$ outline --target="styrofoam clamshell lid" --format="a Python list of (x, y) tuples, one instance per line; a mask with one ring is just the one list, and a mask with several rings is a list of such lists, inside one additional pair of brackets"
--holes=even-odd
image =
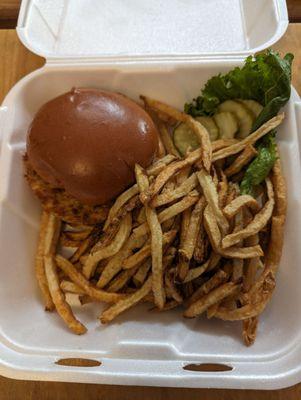
[(272, 45), (282, 36), (288, 26), (288, 18), (285, 0), (153, 0), (149, 1), (131, 0), (23, 0), (17, 28), (18, 34), (23, 43), (32, 51), (49, 59), (67, 60), (72, 59), (84, 60), (93, 58), (100, 62), (108, 60), (121, 61), (125, 60), (138, 61), (166, 60), (231, 57), (241, 57)]

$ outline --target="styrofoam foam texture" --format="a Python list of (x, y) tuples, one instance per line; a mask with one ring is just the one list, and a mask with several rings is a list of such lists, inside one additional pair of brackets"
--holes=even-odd
[[(258, 337), (254, 346), (249, 348), (244, 346), (241, 339), (241, 324), (199, 318), (191, 320), (182, 319), (180, 310), (160, 314), (148, 312), (146, 306), (140, 306), (124, 314), (109, 326), (101, 326), (97, 320), (102, 306), (89, 305), (78, 310), (77, 314), (89, 329), (87, 335), (77, 336), (69, 332), (57, 315), (44, 312), (34, 275), (34, 259), (39, 221), (40, 207), (23, 178), (22, 156), (24, 152), (27, 127), (39, 107), (48, 100), (68, 90), (73, 86), (97, 87), (122, 92), (135, 99), (142, 93), (160, 99), (182, 109), (185, 101), (191, 100), (210, 76), (234, 67), (233, 61), (172, 66), (155, 65), (146, 67), (124, 66), (120, 69), (112, 67), (45, 67), (26, 77), (15, 86), (8, 95), (1, 110), (2, 149), (0, 163), (0, 275), (0, 372), (4, 375), (17, 378), (125, 384), (194, 387), (275, 388), (295, 384), (301, 377), (300, 357), (301, 321), (300, 311), (301, 293), (299, 289), (301, 278), (301, 248), (299, 244), (301, 215), (300, 159), (296, 120), (295, 103), (299, 99), (295, 91), (286, 109), (287, 117), (278, 134), (282, 160), (288, 185), (289, 201), (284, 248), (276, 290), (271, 303), (260, 318)], [(189, 362), (203, 362), (224, 363), (235, 367), (231, 372), (196, 372), (186, 371), (181, 368)], [(54, 363), (60, 357), (87, 357), (102, 361), (101, 367), (85, 368), (59, 366)]]
[(63, 59), (76, 58), (86, 59), (92, 57), (103, 59), (128, 59), (132, 61), (140, 58), (149, 59), (174, 59), (178, 57), (189, 58), (222, 55), (237, 55), (248, 54), (269, 46), (280, 38), (286, 29), (288, 22), (285, 0), (154, 0), (150, 1), (132, 0), (114, 0), (108, 1), (96, 0), (23, 0), (17, 29), (20, 38), (27, 47), (48, 59), (53, 58)]

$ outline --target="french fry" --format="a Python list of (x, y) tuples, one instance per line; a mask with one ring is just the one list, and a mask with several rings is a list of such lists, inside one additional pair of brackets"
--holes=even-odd
[(78, 248), (70, 258), (70, 262), (74, 264), (78, 262), (83, 254), (84, 254), (92, 248), (98, 241), (101, 235), (101, 231), (99, 227), (100, 226), (95, 225), (88, 237), (82, 242)]
[[(162, 229), (155, 209), (151, 208), (146, 205), (145, 210), (147, 223), (150, 231), (151, 239), (151, 247), (152, 269), (152, 289), (153, 291), (155, 304), (160, 308), (163, 308), (165, 301), (165, 294), (163, 280), (163, 266), (162, 262), (163, 256), (163, 238)], [(135, 170), (136, 178), (140, 193), (143, 193), (149, 189), (149, 182), (147, 177), (144, 173), (143, 169), (139, 165), (135, 165)]]
[(220, 172), (222, 179), (223, 180), (218, 183), (217, 191), (218, 189), (218, 202), (220, 209), (223, 209), (225, 205), (227, 200), (228, 188), (228, 181), (226, 176), (223, 172), (222, 169)]
[(65, 300), (67, 304), (71, 307), (77, 307), (82, 305), (80, 298), (80, 296), (78, 294), (66, 292), (65, 295)]
[(139, 268), (139, 266), (136, 267), (131, 269), (126, 270), (122, 270), (109, 284), (107, 288), (108, 293), (109, 292), (117, 292), (124, 288), (128, 282), (135, 274)]
[(172, 190), (165, 191), (158, 195), (154, 197), (154, 199), (150, 202), (151, 207), (157, 207), (162, 206), (183, 197), (188, 195), (194, 189), (195, 189), (198, 184), (198, 180), (196, 174), (194, 173), (183, 182), (180, 186), (176, 187)]
[(222, 244), (223, 250), (234, 245), (240, 241), (248, 237), (257, 233), (264, 228), (270, 219), (271, 218), (275, 202), (274, 199), (274, 193), (272, 184), (269, 178), (267, 178), (266, 181), (268, 196), (268, 200), (261, 210), (256, 214), (254, 218), (246, 227), (239, 231), (228, 235), (222, 239)]
[(271, 179), (273, 184), (275, 196), (275, 210), (274, 215), (286, 215), (287, 207), (287, 192), (286, 187), (285, 180), (283, 176), (281, 167), (281, 163), (279, 159), (277, 159), (273, 167), (272, 171), (272, 175)]
[(125, 191), (120, 195), (118, 196), (113, 205), (110, 209), (107, 219), (103, 228), (105, 232), (109, 226), (109, 225), (113, 223), (114, 219), (118, 214), (119, 210), (132, 198), (139, 193), (138, 185), (134, 183), (134, 185)]
[(121, 248), (125, 242), (128, 238), (130, 234), (132, 226), (132, 219), (130, 213), (125, 216), (121, 222), (119, 229), (116, 235), (110, 244), (102, 248), (97, 251), (90, 253), (83, 267), (83, 273), (85, 277), (89, 279), (93, 274), (97, 265), (97, 263), (103, 259), (111, 257), (115, 255)]
[(84, 240), (88, 237), (92, 230), (91, 226), (87, 228), (82, 229), (84, 230), (74, 231), (69, 231), (67, 230), (62, 232), (62, 236), (63, 236), (70, 240), (76, 241), (80, 241)]
[(221, 234), (218, 227), (213, 214), (209, 206), (206, 206), (204, 213), (204, 225), (212, 246), (216, 253), (228, 258), (239, 258), (243, 259), (248, 258), (259, 257), (263, 256), (263, 251), (259, 245), (248, 247), (233, 247), (225, 249), (221, 249)]
[(258, 325), (258, 316), (257, 318), (256, 316), (245, 320), (243, 320), (243, 332), (242, 334), (244, 342), (247, 346), (249, 346), (253, 344), (256, 338), (257, 327)]
[(75, 333), (79, 335), (85, 333), (87, 330), (85, 326), (79, 321), (75, 317), (68, 303), (66, 302), (65, 297), (59, 286), (59, 281), (56, 269), (56, 265), (55, 263), (54, 256), (49, 254), (44, 257), (46, 277), (47, 277), (48, 285), (51, 295), (53, 301), (55, 305), (57, 311), (68, 327)]
[[(193, 210), (192, 210), (186, 234), (183, 241), (180, 246), (179, 253), (182, 258), (189, 262), (192, 258), (195, 247), (200, 225), (202, 220), (202, 217), (205, 206), (205, 201), (204, 197), (201, 197), (196, 204)], [(182, 277), (183, 280), (186, 277)]]
[(147, 175), (150, 176), (155, 176), (159, 175), (166, 166), (177, 159), (174, 155), (169, 154), (165, 156), (161, 158), (160, 158), (151, 165), (146, 171)]
[(212, 161), (214, 162), (221, 159), (225, 158), (238, 153), (243, 150), (246, 146), (255, 144), (254, 143), (275, 128), (280, 125), (284, 118), (284, 114), (282, 113), (274, 117), (262, 125), (261, 127), (239, 142), (217, 151), (213, 153), (212, 157)]
[(213, 290), (215, 288), (219, 286), (227, 280), (229, 276), (226, 272), (221, 269), (219, 269), (209, 280), (204, 283), (186, 300), (185, 299), (185, 304), (187, 307), (193, 303), (194, 303), (203, 296), (207, 294)]
[(180, 155), (178, 151), (175, 147), (172, 139), (165, 124), (160, 121), (158, 124), (159, 131), (160, 133), (160, 137), (164, 145), (167, 154), (171, 154), (179, 158), (180, 158)]
[(183, 299), (181, 295), (177, 289), (174, 283), (175, 270), (170, 270), (165, 273), (165, 280), (166, 290), (169, 290), (171, 297), (179, 303), (183, 303)]
[(151, 259), (149, 259), (139, 267), (139, 268), (133, 277), (133, 280), (136, 286), (140, 286), (144, 283), (148, 273), (151, 268)]
[(228, 232), (229, 228), (229, 224), (227, 220), (223, 214), (219, 206), (217, 190), (210, 175), (204, 170), (200, 170), (197, 174), (200, 184), (203, 190), (204, 195), (213, 212), (216, 219), (218, 225), (224, 234)]
[(233, 294), (236, 293), (240, 286), (232, 282), (228, 282), (223, 284), (220, 286), (214, 289), (206, 295), (190, 305), (184, 312), (184, 317), (192, 318), (202, 314), (205, 311), (211, 306), (216, 303)]
[(191, 281), (199, 277), (200, 276), (207, 270), (210, 263), (210, 259), (208, 259), (204, 264), (189, 270), (185, 277), (184, 281), (182, 282), (186, 283)]
[(48, 285), (47, 279), (45, 271), (44, 260), (45, 237), (49, 218), (49, 214), (43, 210), (41, 217), (40, 228), (37, 250), (35, 260), (35, 272), (37, 281), (40, 288), (45, 306), (45, 311), (52, 311), (54, 308), (54, 304), (52, 300)]
[(77, 270), (68, 260), (58, 254), (55, 259), (57, 265), (69, 278), (73, 282), (78, 286), (84, 290), (87, 295), (94, 299), (98, 301), (109, 302), (116, 302), (122, 298), (123, 296), (119, 294), (115, 293), (109, 293), (95, 287), (86, 279), (84, 275)]
[(60, 282), (60, 287), (64, 292), (75, 293), (73, 294), (84, 295), (85, 293), (85, 292), (82, 288), (74, 283), (75, 282), (70, 281), (64, 280)]
[(211, 143), (213, 152), (217, 152), (217, 151), (234, 144), (238, 143), (240, 141), (237, 139), (233, 138), (231, 139), (220, 139), (216, 140)]
[(258, 212), (260, 209), (260, 207), (258, 203), (252, 196), (248, 195), (240, 195), (231, 201), (223, 210), (224, 215), (228, 218), (230, 219), (230, 218), (234, 217), (234, 215), (238, 213), (238, 211), (242, 209), (243, 207), (247, 207), (251, 208), (254, 212)]
[(150, 276), (140, 289), (139, 289), (133, 294), (126, 297), (107, 309), (101, 314), (100, 319), (101, 323), (107, 323), (111, 321), (123, 312), (130, 308), (136, 304), (140, 301), (151, 291), (152, 287), (152, 276)]
[(163, 142), (162, 139), (161, 135), (158, 135), (158, 145), (157, 156), (160, 158), (164, 157), (166, 154), (166, 150)]
[[(161, 224), (166, 221), (178, 215), (190, 207), (198, 201), (199, 196), (198, 192), (194, 190), (178, 202), (166, 208), (158, 214), (158, 219)], [(147, 234), (149, 231), (149, 227), (147, 223), (144, 223), (133, 230), (134, 234), (138, 237)]]
[[(245, 271), (243, 281), (243, 291), (248, 292), (252, 284), (254, 283), (257, 271), (259, 267), (261, 262), (259, 257), (255, 257), (248, 260), (246, 260)], [(258, 233), (254, 235), (249, 237), (250, 238), (245, 239), (245, 243), (252, 246), (257, 245), (259, 242), (259, 238)]]
[(211, 144), (208, 132), (204, 126), (199, 122), (194, 119), (190, 116), (162, 102), (149, 98), (145, 96), (140, 96), (143, 101), (151, 108), (157, 111), (167, 115), (180, 122), (186, 123), (195, 134), (198, 139), (200, 143), (202, 156), (202, 161), (204, 168), (208, 171), (210, 170), (211, 164), (212, 151)]
[(207, 172), (209, 172), (211, 167), (212, 159), (212, 148), (210, 139), (209, 134), (207, 130), (200, 122), (196, 120), (191, 117), (188, 117), (186, 123), (195, 134), (199, 141), (201, 148), (202, 152), (202, 156), (201, 161), (204, 168)]
[(144, 244), (146, 240), (145, 236), (136, 237), (132, 234), (121, 250), (117, 253), (109, 260), (101, 274), (97, 283), (97, 287), (102, 288), (106, 286), (117, 273), (121, 271), (123, 261), (129, 257), (134, 249), (141, 248)]
[(178, 186), (182, 185), (189, 177), (191, 172), (191, 166), (188, 166), (179, 172), (176, 177), (176, 182)]
[(179, 161), (172, 162), (161, 171), (158, 175), (155, 180), (147, 191), (143, 192), (140, 196), (141, 201), (143, 204), (147, 203), (155, 197), (160, 191), (169, 179), (170, 179), (183, 169), (195, 163), (201, 157), (201, 153), (200, 148), (188, 154), (186, 158)]
[(78, 321), (74, 316), (70, 307), (65, 300), (65, 297), (59, 286), (59, 281), (55, 259), (55, 253), (59, 238), (61, 226), (61, 221), (54, 215), (50, 213), (46, 226), (46, 231), (44, 241), (44, 260), (45, 272), (48, 284), (49, 291), (53, 302), (58, 313), (70, 329), (77, 334), (82, 334), (86, 332), (85, 326)]
[(249, 164), (249, 163), (257, 154), (257, 152), (253, 145), (247, 145), (244, 149), (233, 162), (230, 166), (226, 168), (224, 172), (226, 176), (230, 177), (231, 176), (236, 174), (240, 172), (244, 166)]

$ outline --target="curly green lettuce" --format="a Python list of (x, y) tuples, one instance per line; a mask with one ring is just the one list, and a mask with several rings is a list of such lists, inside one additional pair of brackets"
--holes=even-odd
[[(291, 72), (292, 62), (294, 57), (290, 53), (281, 58), (279, 54), (271, 49), (253, 56), (249, 56), (245, 61), (244, 66), (235, 68), (226, 74), (220, 74), (210, 79), (206, 84), (200, 95), (190, 103), (186, 103), (184, 108), (185, 112), (195, 117), (205, 115), (213, 115), (219, 104), (228, 99), (253, 99), (263, 105), (263, 109), (254, 122), (252, 129), (254, 131), (267, 121), (276, 115), (282, 107), (286, 104), (290, 97), (291, 89)], [(241, 193), (252, 193), (254, 186), (260, 184), (266, 177), (270, 171), (276, 159), (276, 155), (274, 133), (270, 133), (265, 140), (260, 141), (258, 148), (258, 155), (249, 166), (246, 171), (241, 184)]]

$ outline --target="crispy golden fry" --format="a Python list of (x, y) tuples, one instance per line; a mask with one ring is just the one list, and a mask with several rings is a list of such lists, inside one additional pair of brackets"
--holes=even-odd
[(99, 227), (99, 226), (96, 225), (92, 230), (88, 237), (82, 242), (78, 248), (70, 258), (70, 262), (74, 264), (78, 262), (81, 256), (91, 249), (98, 241), (101, 235), (101, 231)]
[(223, 180), (219, 182), (217, 187), (218, 195), (218, 202), (220, 209), (223, 209), (226, 204), (227, 200), (228, 188), (228, 181), (226, 175), (222, 172), (224, 171), (220, 170), (220, 174), (222, 179)]
[(232, 139), (219, 139), (215, 141), (213, 141), (211, 145), (212, 145), (212, 150), (213, 152), (217, 152), (219, 150), (237, 143), (239, 142), (239, 140), (234, 138)]
[(176, 182), (178, 186), (182, 185), (182, 183), (188, 179), (190, 175), (191, 171), (191, 167), (189, 164), (189, 166), (185, 168), (178, 173), (176, 177)]
[(209, 171), (211, 166), (212, 151), (210, 139), (208, 132), (204, 126), (199, 122), (194, 119), (190, 116), (168, 105), (161, 102), (144, 96), (140, 96), (143, 101), (151, 108), (157, 111), (167, 115), (180, 122), (186, 123), (195, 134), (198, 139), (200, 143), (202, 156), (202, 162), (206, 170)]
[(186, 283), (191, 281), (199, 277), (200, 276), (207, 270), (210, 263), (210, 257), (204, 264), (189, 270), (183, 282)]
[[(193, 255), (198, 234), (200, 225), (202, 221), (202, 217), (205, 206), (205, 198), (201, 197), (196, 204), (193, 210), (192, 210), (188, 227), (187, 232), (183, 241), (180, 246), (179, 253), (181, 257), (187, 261), (190, 261)], [(183, 280), (186, 277), (182, 277)]]
[(180, 155), (177, 149), (176, 149), (172, 139), (165, 124), (160, 121), (159, 121), (158, 125), (160, 136), (161, 139), (168, 154), (171, 154), (179, 158), (180, 158)]
[(283, 244), (284, 233), (285, 219), (285, 215), (280, 215), (272, 217), (271, 228), (271, 233), (270, 240), (266, 256), (265, 263), (267, 269), (272, 269), (275, 273), (279, 263), (281, 259)]
[(139, 267), (139, 268), (133, 277), (133, 280), (136, 286), (140, 286), (144, 283), (149, 271), (151, 268), (151, 259), (149, 259)]
[(195, 246), (193, 257), (196, 262), (201, 263), (205, 260), (209, 242), (203, 224), (201, 224)]
[(54, 308), (54, 304), (52, 300), (48, 285), (47, 279), (45, 271), (44, 260), (45, 250), (44, 252), (45, 246), (45, 240), (47, 227), (49, 218), (49, 214), (43, 211), (41, 216), (40, 229), (38, 241), (37, 251), (35, 259), (35, 268), (36, 278), (41, 291), (46, 311), (52, 311)]
[(130, 213), (125, 216), (121, 222), (119, 229), (116, 235), (110, 244), (102, 248), (97, 251), (90, 253), (83, 267), (83, 273), (85, 277), (89, 279), (93, 274), (97, 265), (97, 263), (103, 259), (114, 256), (121, 248), (125, 242), (128, 238), (130, 234), (132, 226), (132, 219)]
[(287, 205), (287, 195), (285, 179), (284, 179), (281, 168), (281, 163), (279, 159), (277, 159), (272, 170), (272, 175), (271, 179), (273, 184), (275, 196), (275, 210), (274, 215), (286, 215)]
[(118, 196), (110, 210), (104, 226), (103, 230), (106, 231), (110, 224), (114, 223), (114, 219), (118, 214), (120, 210), (129, 200), (139, 193), (138, 185), (134, 183), (134, 185), (120, 195)]
[(233, 282), (224, 283), (224, 284), (214, 289), (206, 295), (190, 305), (184, 312), (184, 317), (192, 318), (202, 314), (207, 308), (229, 296), (237, 292), (237, 290), (241, 287)]
[(75, 282), (70, 281), (64, 280), (60, 282), (60, 287), (64, 292), (75, 293), (73, 294), (84, 295), (85, 293), (85, 292), (82, 288), (74, 283)]
[(175, 300), (168, 300), (170, 301), (166, 302), (163, 309), (158, 309), (157, 307), (153, 307), (148, 311), (155, 312), (162, 312), (171, 310), (178, 307), (180, 303)]
[(267, 178), (266, 181), (268, 197), (268, 200), (261, 210), (256, 214), (254, 218), (246, 227), (239, 231), (228, 235), (222, 239), (222, 244), (223, 250), (234, 245), (240, 241), (248, 237), (257, 233), (264, 228), (270, 219), (271, 218), (275, 202), (274, 197), (273, 187), (271, 182), (269, 178)]
[(81, 241), (86, 239), (88, 237), (92, 230), (92, 227), (85, 227), (84, 229), (71, 231), (67, 230), (63, 231), (62, 234), (63, 235), (67, 238), (71, 240), (77, 241)]
[(252, 209), (254, 212), (258, 212), (260, 209), (260, 207), (258, 203), (252, 196), (248, 195), (240, 195), (232, 200), (223, 210), (224, 215), (229, 219), (233, 217), (240, 210), (244, 207), (248, 207)]
[[(158, 217), (159, 221), (161, 224), (166, 221), (178, 215), (190, 207), (198, 201), (199, 196), (198, 192), (194, 190), (194, 191), (191, 192), (181, 200), (178, 202), (170, 206), (159, 213)], [(134, 234), (138, 237), (147, 234), (149, 230), (148, 224), (146, 223), (141, 224), (141, 225), (134, 229)]]
[(211, 278), (200, 286), (185, 302), (185, 303), (187, 307), (193, 303), (194, 303), (203, 296), (207, 294), (213, 290), (215, 288), (219, 286), (227, 280), (229, 276), (226, 272), (221, 269), (219, 269)]
[(233, 162), (228, 168), (226, 168), (224, 172), (227, 177), (231, 176), (236, 174), (240, 172), (244, 166), (246, 166), (257, 154), (257, 152), (253, 145), (247, 145), (241, 153)]
[(151, 165), (146, 171), (148, 176), (155, 176), (159, 175), (166, 166), (177, 159), (174, 155), (169, 154), (165, 156), (161, 158), (160, 158)]
[(209, 134), (207, 130), (200, 122), (196, 120), (191, 117), (188, 117), (186, 123), (195, 134), (199, 141), (201, 147), (202, 155), (201, 161), (203, 166), (205, 170), (209, 172), (211, 167), (212, 159), (212, 148), (210, 139)]
[(211, 177), (205, 170), (200, 170), (197, 174), (200, 184), (203, 190), (204, 195), (213, 212), (216, 219), (218, 225), (224, 234), (228, 232), (229, 228), (229, 224), (227, 220), (223, 214), (219, 206), (218, 196), (216, 188)]
[(146, 208), (142, 207), (141, 208), (138, 215), (137, 220), (138, 223), (141, 224), (145, 223), (146, 221), (145, 209)]
[[(246, 260), (245, 271), (243, 281), (243, 291), (248, 292), (252, 284), (254, 283), (257, 271), (259, 269), (261, 262), (259, 257), (255, 257), (248, 260)], [(246, 245), (251, 246), (257, 245), (259, 242), (259, 238), (258, 234), (255, 234), (246, 239), (245, 240)]]
[(244, 342), (247, 346), (249, 346), (253, 344), (256, 338), (256, 335), (258, 323), (258, 317), (253, 317), (249, 319), (243, 321), (243, 332), (242, 334)]
[(175, 274), (175, 269), (172, 270), (170, 270), (165, 273), (165, 278), (166, 290), (169, 290), (170, 293), (172, 298), (179, 303), (183, 303), (183, 299), (181, 295), (177, 289), (174, 282)]
[(67, 304), (71, 307), (77, 307), (82, 305), (81, 298), (80, 300), (80, 295), (76, 294), (77, 293), (72, 293), (66, 292), (65, 295), (65, 300)]
[(207, 308), (207, 313), (206, 311), (207, 317), (209, 319), (213, 318), (219, 306), (220, 302), (218, 302), (214, 304)]
[(169, 179), (170, 179), (183, 169), (195, 163), (201, 157), (201, 153), (200, 148), (188, 154), (186, 158), (179, 161), (172, 162), (161, 171), (158, 175), (155, 180), (151, 185), (147, 192), (143, 192), (140, 196), (141, 202), (144, 204), (148, 202), (156, 196), (160, 191)]
[(145, 236), (136, 237), (132, 234), (121, 250), (112, 257), (105, 266), (101, 274), (97, 283), (97, 287), (101, 288), (105, 287), (116, 274), (122, 269), (122, 265), (123, 261), (129, 257), (134, 249), (138, 249), (142, 247), (146, 240)]
[(77, 334), (82, 334), (86, 332), (86, 327), (75, 318), (71, 309), (68, 303), (66, 302), (65, 297), (59, 286), (59, 281), (57, 273), (56, 268), (55, 260), (53, 255), (46, 255), (44, 258), (45, 266), (45, 270), (47, 278), (48, 284), (52, 299), (55, 305), (56, 309), (58, 313), (72, 331)]
[[(151, 246), (149, 242), (148, 242), (138, 251), (124, 260), (122, 264), (122, 268), (125, 269), (129, 269), (133, 268), (142, 263), (149, 257), (151, 256)], [(177, 233), (177, 230), (173, 229), (163, 234), (163, 246), (172, 243)]]
[(212, 246), (216, 253), (220, 254), (225, 257), (230, 258), (243, 258), (241, 259), (263, 256), (263, 252), (260, 246), (243, 247), (241, 248), (237, 247), (233, 247), (225, 249), (221, 249), (221, 234), (220, 232), (212, 211), (208, 205), (204, 212), (204, 225)]
[(63, 293), (60, 289), (56, 263), (55, 262), (55, 253), (59, 238), (61, 226), (61, 222), (54, 214), (50, 214), (47, 221), (44, 242), (44, 260), (45, 272), (48, 284), (49, 291), (53, 302), (58, 313), (72, 331), (77, 334), (82, 334), (86, 332), (86, 328), (75, 318), (70, 307), (66, 301)]
[(270, 296), (265, 299), (265, 301), (252, 304), (248, 304), (240, 308), (234, 309), (235, 310), (230, 310), (224, 307), (219, 307), (215, 314), (215, 317), (226, 321), (231, 321), (244, 320), (256, 317), (263, 311), (267, 303), (270, 298)]
[(119, 300), (124, 296), (116, 293), (109, 293), (95, 287), (85, 278), (83, 274), (78, 271), (68, 260), (58, 254), (55, 259), (58, 266), (75, 284), (84, 290), (87, 295), (96, 300), (106, 302), (115, 302)]
[(264, 124), (258, 129), (252, 133), (244, 139), (235, 144), (229, 146), (213, 153), (212, 160), (214, 162), (220, 159), (225, 158), (238, 153), (243, 150), (246, 146), (255, 144), (254, 143), (273, 129), (280, 125), (284, 118), (284, 114), (282, 113), (271, 119)]
[[(147, 223), (150, 231), (151, 239), (151, 247), (152, 269), (152, 289), (153, 291), (155, 304), (160, 308), (163, 308), (165, 301), (165, 295), (163, 279), (163, 265), (162, 261), (163, 257), (163, 235), (161, 226), (157, 215), (156, 210), (146, 205), (145, 210)], [(135, 167), (136, 180), (141, 194), (147, 191), (149, 187), (149, 182), (147, 177), (144, 173), (143, 169), (137, 164)]]
[(139, 289), (133, 294), (126, 297), (107, 309), (101, 314), (100, 319), (101, 323), (107, 323), (111, 321), (123, 312), (133, 306), (139, 302), (151, 291), (152, 287), (152, 276), (150, 276), (140, 289)]
[(135, 274), (139, 268), (139, 266), (136, 267), (128, 270), (123, 270), (116, 276), (112, 280), (109, 284), (107, 288), (108, 293), (109, 292), (118, 292), (126, 286), (129, 281)]
[(154, 198), (150, 203), (151, 207), (157, 207), (162, 206), (183, 197), (188, 195), (198, 184), (198, 180), (196, 174), (194, 173), (184, 181), (181, 185), (176, 187), (172, 190), (167, 190), (156, 196)]
[(158, 137), (158, 147), (157, 156), (160, 158), (164, 157), (166, 154), (166, 150), (164, 144), (162, 140), (162, 138), (159, 134)]

